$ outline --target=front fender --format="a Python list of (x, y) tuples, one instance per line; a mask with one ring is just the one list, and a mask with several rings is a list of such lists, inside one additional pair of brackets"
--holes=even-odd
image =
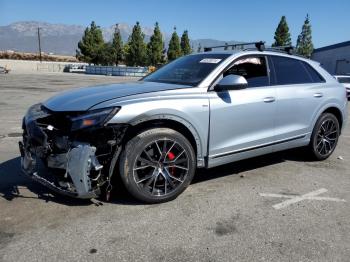
[(197, 152), (198, 166), (204, 165), (203, 159), (207, 154), (208, 133), (209, 127), (209, 104), (207, 97), (187, 99), (177, 99), (155, 100), (121, 105), (121, 109), (109, 122), (109, 124), (120, 123), (135, 125), (151, 120), (164, 119), (176, 121), (187, 127), (195, 139), (197, 146)]

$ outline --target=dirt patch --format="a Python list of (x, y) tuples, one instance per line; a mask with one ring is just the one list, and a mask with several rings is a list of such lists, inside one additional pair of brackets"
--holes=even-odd
[(6, 136), (11, 137), (21, 137), (22, 135), (22, 133), (16, 132), (12, 133), (10, 133)]
[(229, 219), (225, 220), (221, 220), (217, 222), (216, 221), (216, 225), (214, 231), (217, 236), (222, 236), (232, 234), (237, 232), (237, 228), (236, 226), (238, 218), (239, 220), (239, 215), (237, 214), (238, 215), (234, 215)]

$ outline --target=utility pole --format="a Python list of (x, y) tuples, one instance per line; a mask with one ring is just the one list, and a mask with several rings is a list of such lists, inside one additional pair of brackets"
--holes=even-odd
[(40, 28), (39, 26), (37, 31), (38, 35), (38, 39), (39, 51), (39, 57), (41, 63), (42, 61), (42, 56), (41, 47), (40, 32)]

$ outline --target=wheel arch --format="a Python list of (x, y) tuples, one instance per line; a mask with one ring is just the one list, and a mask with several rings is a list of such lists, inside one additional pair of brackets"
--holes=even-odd
[(336, 107), (334, 106), (330, 106), (332, 107), (329, 107), (322, 112), (321, 115), (325, 113), (330, 113), (334, 115), (338, 120), (340, 126), (340, 130), (342, 129), (343, 123), (343, 117), (341, 111), (342, 110), (340, 110)]
[(139, 133), (150, 128), (163, 127), (170, 128), (177, 131), (183, 135), (188, 139), (192, 146), (195, 152), (197, 159), (197, 166), (200, 167), (204, 166), (203, 144), (198, 133), (194, 127), (187, 121), (179, 117), (170, 115), (156, 115), (148, 118), (140, 119), (130, 123), (130, 127), (128, 129), (124, 138), (124, 141), (128, 141)]
[(310, 135), (313, 130), (315, 126), (317, 121), (323, 113), (331, 113), (334, 115), (335, 115), (339, 122), (340, 128), (340, 132), (341, 132), (344, 122), (345, 118), (344, 120), (343, 112), (336, 103), (329, 103), (325, 105), (324, 105), (318, 109), (313, 118), (313, 120), (310, 126)]

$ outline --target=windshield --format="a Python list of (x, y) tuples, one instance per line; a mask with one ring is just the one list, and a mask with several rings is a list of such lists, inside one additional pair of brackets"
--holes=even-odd
[(202, 53), (204, 54), (191, 55), (182, 57), (162, 67), (153, 73), (143, 79), (143, 81), (153, 82), (170, 83), (185, 85), (196, 86), (210, 73), (221, 63), (228, 57), (231, 55), (229, 54), (218, 54)]

